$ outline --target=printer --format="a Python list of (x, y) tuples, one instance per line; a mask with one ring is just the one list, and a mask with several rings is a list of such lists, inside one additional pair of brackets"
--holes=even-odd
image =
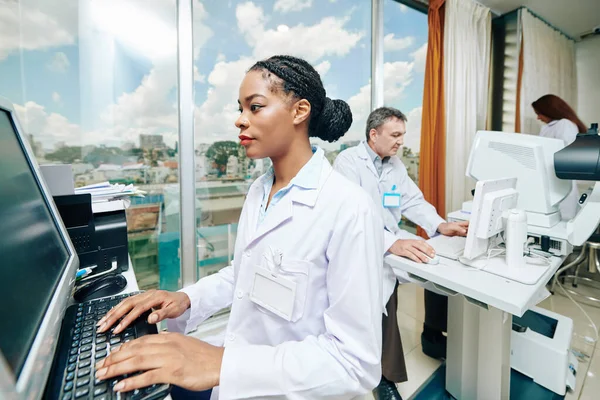
[(125, 208), (93, 213), (91, 194), (73, 194), (67, 195), (52, 196), (79, 258), (81, 268), (96, 266), (92, 271), (91, 276), (109, 270), (115, 260), (117, 267), (117, 272), (122, 272), (128, 269), (128, 249), (127, 226)]

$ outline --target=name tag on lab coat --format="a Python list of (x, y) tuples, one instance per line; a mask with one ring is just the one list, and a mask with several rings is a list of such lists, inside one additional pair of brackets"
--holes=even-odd
[(401, 195), (398, 193), (384, 193), (383, 198), (383, 206), (386, 208), (399, 208), (401, 205)]
[(296, 283), (262, 267), (256, 265), (253, 277), (253, 282), (252, 289), (250, 293), (250, 300), (286, 320), (291, 322), (296, 293)]

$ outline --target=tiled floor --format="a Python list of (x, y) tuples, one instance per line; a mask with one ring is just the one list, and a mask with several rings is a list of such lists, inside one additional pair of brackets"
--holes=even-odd
[[(423, 288), (413, 284), (405, 284), (399, 288), (399, 306), (398, 317), (404, 348), (409, 378), (408, 382), (403, 383), (398, 386), (399, 392), (405, 400), (410, 398), (427, 380), (440, 364), (422, 353), (420, 339), (424, 317)], [(591, 400), (600, 398), (600, 350), (594, 352), (594, 344), (587, 343), (583, 337), (588, 336), (594, 336), (592, 327), (587, 319), (577, 307), (566, 297), (559, 295), (553, 295), (542, 302), (539, 306), (572, 318), (574, 322), (574, 335), (572, 343), (573, 348), (591, 357), (584, 357), (583, 361), (580, 360), (576, 391), (567, 393), (566, 400)], [(600, 327), (600, 309), (582, 304), (583, 309), (590, 315), (596, 325)]]

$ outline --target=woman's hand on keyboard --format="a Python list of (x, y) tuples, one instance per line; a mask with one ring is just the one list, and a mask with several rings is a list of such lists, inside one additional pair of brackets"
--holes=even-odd
[(148, 310), (155, 309), (148, 317), (148, 322), (154, 324), (167, 318), (176, 318), (182, 315), (190, 306), (190, 300), (187, 294), (180, 292), (171, 292), (160, 290), (151, 290), (126, 299), (108, 312), (97, 324), (99, 333), (104, 332), (114, 325), (121, 317), (124, 317), (114, 330), (117, 334), (121, 332), (141, 315)]
[(393, 254), (411, 259), (413, 261), (419, 263), (427, 263), (429, 260), (428, 256), (432, 259), (435, 255), (435, 250), (427, 243), (423, 240), (399, 239), (392, 245), (388, 251)]
[[(143, 337), (121, 345), (118, 349), (96, 365), (96, 378), (101, 380), (108, 381), (112, 378), (130, 375), (121, 381), (112, 388), (117, 392), (127, 392), (155, 384), (164, 383), (173, 384), (189, 390), (196, 391), (206, 390), (219, 385), (224, 348), (211, 345), (195, 338), (177, 333), (162, 333), (157, 335), (147, 335)], [(146, 371), (138, 375), (130, 376), (139, 371)]]
[(458, 222), (443, 223), (439, 225), (437, 231), (445, 236), (466, 236), (468, 232), (469, 221), (462, 221)]

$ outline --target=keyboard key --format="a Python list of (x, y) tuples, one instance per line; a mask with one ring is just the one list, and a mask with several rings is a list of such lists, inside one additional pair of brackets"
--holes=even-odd
[(95, 359), (105, 358), (107, 356), (107, 352), (106, 350), (102, 350), (104, 351), (97, 352), (95, 356)]
[(79, 358), (80, 360), (84, 360), (90, 358), (91, 356), (91, 352), (90, 351), (80, 354)]
[(91, 337), (93, 335), (93, 331), (90, 331), (83, 333), (82, 339), (83, 337), (83, 339)]
[(105, 335), (100, 335), (102, 336), (97, 336), (96, 339), (96, 344), (98, 344), (105, 343), (107, 339)]
[(81, 361), (80, 360), (79, 367), (80, 369), (89, 367), (91, 364), (91, 360), (89, 359)]
[(92, 345), (91, 344), (87, 344), (89, 345), (86, 345), (82, 347), (81, 346), (81, 350), (82, 354), (84, 352), (90, 351), (92, 349)]
[(72, 398), (72, 392), (68, 392), (63, 395), (62, 400), (71, 400)]
[(94, 385), (95, 386), (101, 385), (101, 384), (105, 383), (105, 381), (101, 379), (97, 378), (95, 378)]
[(78, 371), (77, 377), (79, 378), (87, 376), (90, 374), (91, 370), (90, 368), (80, 368)]
[(86, 321), (94, 320), (95, 319), (95, 315), (91, 314), (89, 315), (85, 315), (87, 316), (83, 319)]
[(91, 326), (89, 325), (93, 326), (95, 325), (95, 321), (93, 320), (89, 320), (87, 321), (82, 325), (85, 326)]
[(107, 385), (106, 383), (102, 383), (94, 388), (94, 396), (98, 396), (103, 394), (106, 393), (107, 389)]
[(142, 398), (145, 394), (139, 389), (135, 389), (131, 394), (130, 400), (137, 400)]
[(78, 389), (75, 394), (75, 398), (79, 398), (88, 395), (89, 391), (90, 390), (86, 387), (87, 388)]
[(95, 326), (93, 325), (89, 325), (85, 327), (84, 327), (83, 331), (86, 332), (94, 330)]
[(121, 342), (121, 338), (117, 336), (118, 337), (114, 337), (110, 339), (110, 345), (113, 345)]
[(72, 348), (70, 351), (70, 356), (73, 356), (78, 354), (78, 348)]
[(71, 347), (74, 348), (78, 348), (80, 344), (80, 342), (78, 341), (73, 341)]
[(67, 392), (72, 390), (73, 386), (73, 382), (71, 381), (70, 381), (66, 383), (64, 387), (64, 391)]
[(77, 380), (76, 387), (78, 388), (89, 385), (90, 379), (89, 377), (85, 377), (87, 378), (79, 379)]
[(75, 341), (78, 341), (80, 339), (80, 335), (79, 334), (75, 334), (77, 335), (74, 335), (72, 339)]
[(72, 356), (68, 359), (68, 363), (73, 363), (77, 361), (77, 357), (78, 356), (74, 355)]
[(74, 334), (79, 334), (81, 333), (81, 329), (79, 328), (77, 328), (74, 330)]
[(72, 381), (74, 379), (75, 373), (73, 372), (69, 372), (66, 376), (65, 380), (68, 381)]
[(73, 372), (76, 368), (77, 364), (73, 363), (71, 365), (70, 363), (67, 369), (68, 372)]
[(86, 338), (81, 341), (81, 345), (83, 346), (84, 345), (90, 344), (94, 341), (93, 340), (92, 338)]

